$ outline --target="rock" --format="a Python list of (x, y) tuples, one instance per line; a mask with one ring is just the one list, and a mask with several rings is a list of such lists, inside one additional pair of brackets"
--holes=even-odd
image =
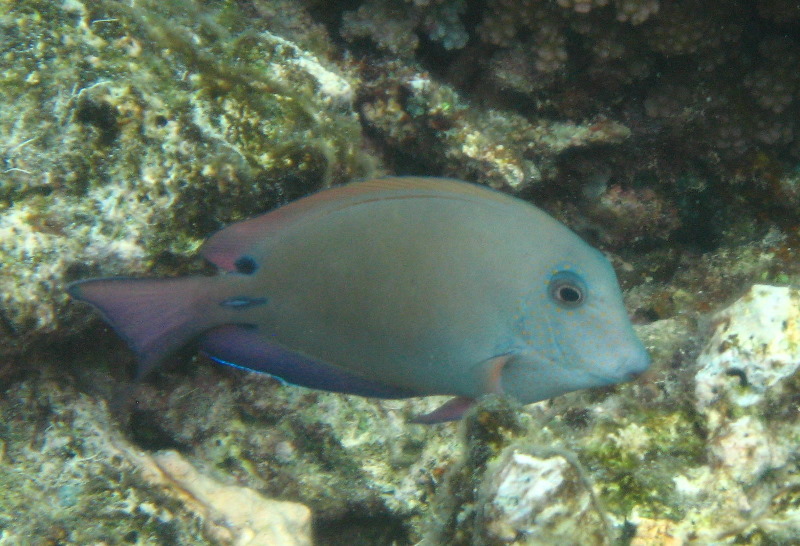
[[(791, 543), (800, 531), (800, 514), (795, 507), (800, 484), (791, 455), (800, 449), (800, 429), (797, 405), (800, 328), (798, 290), (756, 284), (744, 297), (712, 318), (714, 327), (695, 362), (689, 361), (696, 335), (691, 320), (663, 320), (641, 329), (642, 337), (655, 347), (653, 370), (637, 381), (601, 394), (575, 393), (524, 409), (512, 430), (481, 406), (466, 418), (465, 429), (493, 426), (494, 434), (467, 435), (468, 453), (483, 453), (486, 464), (475, 464), (469, 456), (438, 493), (458, 500), (449, 505), (442, 503), (436, 520), (444, 522), (437, 538), (448, 537), (447, 544), (561, 544), (610, 543), (627, 538), (635, 545), (726, 544), (754, 544), (753, 539)], [(569, 452), (585, 466), (570, 463)], [(590, 490), (597, 494), (597, 502), (591, 501)], [(607, 535), (602, 522), (610, 521)]]
[(697, 410), (706, 417), (709, 436), (710, 454), (734, 480), (745, 485), (755, 484), (766, 472), (783, 467), (796, 447), (795, 434), (785, 421), (772, 422), (770, 406), (790, 406), (797, 387), (796, 374), (800, 361), (800, 292), (791, 288), (755, 284), (744, 296), (714, 317), (715, 331), (698, 359), (699, 370), (696, 375)]
[(152, 453), (135, 446), (122, 435), (104, 403), (75, 391), (72, 387), (44, 374), (18, 383), (4, 392), (0, 405), (3, 421), (2, 464), (0, 468), (0, 525), (3, 529), (0, 541), (5, 544), (96, 544), (109, 543), (234, 545), (239, 546), (307, 546), (311, 544), (310, 511), (303, 504), (268, 499), (253, 489), (230, 483), (233, 479), (170, 450)]
[(696, 393), (699, 410), (708, 413), (731, 404), (744, 408), (761, 404), (768, 400), (782, 396), (787, 388), (794, 385), (789, 381), (800, 366), (800, 291), (791, 288), (760, 285), (754, 285), (747, 294), (732, 305), (715, 316), (716, 327), (713, 335), (698, 360), (699, 370), (696, 377)]
[[(359, 535), (376, 544), (410, 544), (430, 538), (429, 527), (443, 527), (447, 545), (551, 543), (574, 544), (613, 538), (637, 544), (794, 544), (800, 534), (800, 483), (793, 459), (800, 448), (797, 290), (761, 286), (717, 317), (713, 339), (705, 340), (695, 321), (745, 281), (797, 282), (796, 218), (797, 100), (779, 115), (757, 108), (780, 96), (757, 82), (793, 81), (792, 60), (791, 38), (771, 40), (773, 18), (792, 31), (799, 21), (794, 1), (763, 2), (720, 25), (714, 3), (675, 3), (641, 25), (607, 23), (624, 2), (586, 14), (531, 0), (479, 3), (462, 12), (463, 1), (395, 1), (378, 15), (369, 35), (386, 37), (384, 15), (416, 31), (387, 37), (417, 43), (422, 35), (445, 47), (410, 59), (378, 57), (363, 42), (349, 46), (330, 38), (347, 7), (337, 3), (248, 0), (209, 3), (191, 0), (0, 1), (0, 134), (3, 139), (0, 178), (0, 542), (45, 544), (158, 543), (200, 544), (251, 543), (272, 532), (261, 527), (264, 511), (285, 510), (303, 541), (311, 507), (320, 544)], [(636, 308), (643, 322), (665, 319), (640, 328), (655, 361), (652, 371), (632, 384), (572, 394), (522, 409), (488, 401), (466, 423), (418, 427), (406, 418), (434, 408), (441, 400), (380, 401), (310, 391), (196, 361), (137, 386), (132, 426), (113, 421), (104, 404), (133, 357), (113, 334), (86, 327), (100, 322), (88, 308), (69, 304), (63, 283), (95, 275), (172, 275), (204, 271), (195, 251), (207, 234), (326, 185), (371, 175), (383, 159), (397, 173), (455, 175), (529, 197), (622, 255), (626, 286), (646, 284)], [(710, 35), (695, 54), (671, 46), (689, 45), (682, 23), (697, 15), (705, 28), (749, 36), (740, 44)], [(625, 230), (613, 237), (603, 216), (586, 215), (597, 199), (611, 200)], [(498, 65), (527, 77), (528, 88), (496, 89)], [(552, 58), (566, 70), (542, 74), (542, 54), (558, 53), (561, 42), (567, 58)], [(683, 59), (656, 79), (654, 59)], [(661, 250), (629, 244), (647, 234)], [(684, 227), (675, 239), (671, 217), (676, 214)], [(605, 43), (606, 58), (585, 56)], [(299, 504), (275, 504), (266, 497), (290, 498)], [(695, 348), (709, 342), (696, 364)]]
[(710, 541), (762, 533), (779, 542), (800, 532), (800, 517), (795, 509), (785, 503), (787, 498), (794, 498), (799, 483), (789, 457), (800, 447), (795, 398), (798, 386), (797, 368), (800, 364), (800, 292), (791, 288), (755, 284), (744, 296), (714, 316), (714, 331), (698, 359), (699, 370), (695, 374), (696, 410), (703, 418), (709, 464), (683, 471), (674, 479), (678, 491), (685, 496), (689, 509), (674, 536)]
[(559, 172), (558, 161), (577, 150), (596, 148), (624, 142), (632, 132), (624, 125), (601, 117), (584, 123), (558, 122), (542, 119), (531, 122), (523, 116), (510, 111), (502, 112), (472, 107), (454, 87), (439, 82), (427, 73), (393, 63), (386, 63), (378, 77), (364, 83), (362, 113), (366, 122), (392, 145), (403, 148), (432, 162), (447, 175), (483, 183), (498, 189), (519, 193), (555, 180)]
[(605, 544), (607, 539), (602, 513), (597, 511), (592, 494), (580, 471), (562, 455), (534, 455), (523, 452), (518, 448), (513, 448), (488, 468), (479, 502), (480, 524), (487, 543), (539, 545), (554, 545), (568, 543), (580, 535), (582, 544)]
[(155, 479), (151, 478), (156, 484), (160, 481), (175, 488), (187, 505), (204, 518), (211, 535), (220, 542), (233, 544), (237, 546), (308, 546), (312, 544), (311, 537), (310, 512), (308, 508), (298, 503), (267, 499), (254, 490), (245, 487), (223, 484), (200, 472), (176, 451), (167, 451), (154, 454), (153, 461), (162, 474)]

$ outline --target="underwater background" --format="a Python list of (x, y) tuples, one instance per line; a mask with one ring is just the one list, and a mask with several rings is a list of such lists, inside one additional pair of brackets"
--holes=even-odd
[[(642, 545), (800, 543), (800, 260), (800, 2), (785, 0), (483, 0), (219, 0), (0, 0), (0, 544), (473, 545), (607, 544)], [(288, 387), (268, 376), (222, 367), (189, 352), (178, 363), (136, 386), (129, 409), (119, 412), (120, 393), (131, 389), (135, 357), (90, 308), (71, 302), (65, 284), (96, 275), (170, 276), (211, 271), (196, 252), (205, 238), (225, 226), (331, 185), (385, 174), (447, 176), (484, 184), (538, 204), (609, 256), (622, 283), (628, 309), (654, 361), (651, 370), (633, 383), (573, 393), (522, 408), (500, 398), (487, 398), (460, 423), (426, 426), (407, 423), (410, 417), (438, 407), (442, 398), (381, 401)]]

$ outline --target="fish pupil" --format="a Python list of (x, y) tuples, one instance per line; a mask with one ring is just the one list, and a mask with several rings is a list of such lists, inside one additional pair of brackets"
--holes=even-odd
[(250, 256), (245, 255), (240, 257), (234, 262), (234, 266), (237, 272), (243, 274), (249, 275), (254, 273), (258, 268), (256, 261)]
[(570, 286), (561, 286), (558, 291), (558, 295), (561, 300), (566, 303), (575, 303), (579, 302), (583, 298), (580, 292), (577, 288)]

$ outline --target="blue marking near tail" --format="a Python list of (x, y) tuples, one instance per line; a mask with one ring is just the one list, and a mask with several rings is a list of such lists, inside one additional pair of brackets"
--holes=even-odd
[(255, 370), (253, 368), (237, 364), (214, 356), (208, 355), (212, 360), (220, 364), (228, 366), (236, 369), (268, 375), (273, 378), (279, 381), (282, 385), (287, 386), (298, 386), (285, 380), (281, 377), (270, 373), (265, 371)]
[(263, 297), (259, 298), (237, 297), (236, 297), (223, 300), (219, 305), (224, 307), (228, 307), (236, 309), (245, 309), (266, 304), (268, 300)]

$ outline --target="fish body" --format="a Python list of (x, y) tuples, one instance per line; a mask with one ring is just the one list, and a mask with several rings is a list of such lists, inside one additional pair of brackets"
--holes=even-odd
[(479, 186), (446, 178), (382, 178), (325, 190), (261, 216), (235, 224), (213, 235), (202, 253), (222, 270), (218, 276), (175, 279), (96, 279), (72, 284), (71, 295), (95, 305), (137, 352), (144, 372), (159, 364), (165, 356), (196, 337), (203, 352), (221, 362), (275, 375), (289, 382), (315, 388), (389, 398), (443, 394), (456, 395), (456, 401), (423, 421), (456, 419), (473, 400), (486, 393), (504, 393), (526, 404), (574, 390), (626, 381), (647, 368), (650, 362), (628, 319), (615, 275), (607, 259), (546, 213), (522, 200)]

